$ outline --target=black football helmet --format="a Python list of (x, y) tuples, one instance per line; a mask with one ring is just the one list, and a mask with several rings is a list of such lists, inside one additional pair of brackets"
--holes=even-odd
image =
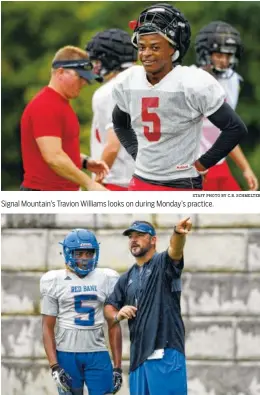
[(113, 71), (122, 70), (131, 66), (133, 62), (137, 61), (137, 52), (132, 44), (130, 35), (126, 32), (120, 29), (112, 28), (98, 33), (88, 42), (86, 46), (86, 50), (88, 54), (91, 61), (99, 60), (101, 63), (101, 75), (105, 75)]
[(190, 44), (191, 29), (189, 23), (180, 11), (169, 4), (165, 3), (158, 3), (143, 10), (135, 24), (133, 25), (134, 20), (131, 24), (134, 29), (134, 33), (132, 39), (133, 44), (136, 48), (138, 45), (138, 38), (140, 35), (157, 33), (163, 36), (177, 50), (173, 56), (173, 63), (178, 62), (180, 64), (188, 49)]
[(216, 74), (224, 74), (227, 70), (223, 69), (219, 69), (215, 67), (212, 63), (211, 58), (212, 53), (214, 52), (232, 54), (232, 56), (230, 60), (229, 69), (235, 69), (241, 57), (243, 50), (240, 34), (236, 29), (229, 24), (225, 22), (219, 21), (214, 21), (209, 24), (201, 29), (195, 39), (196, 62), (199, 67), (208, 66), (208, 65), (212, 66), (212, 71)]

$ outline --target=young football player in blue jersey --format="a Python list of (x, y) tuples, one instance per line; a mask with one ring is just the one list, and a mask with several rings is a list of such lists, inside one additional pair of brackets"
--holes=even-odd
[(130, 253), (134, 256), (136, 263), (125, 273), (119, 278), (113, 292), (105, 302), (105, 315), (110, 325), (119, 326), (118, 323), (127, 318), (130, 334), (130, 395), (187, 395), (187, 383), (184, 344), (184, 325), (182, 320), (180, 303), (181, 293), (181, 276), (184, 265), (183, 251), (186, 237), (192, 226), (191, 219), (187, 218), (180, 221), (174, 228), (168, 249), (161, 253), (156, 252), (156, 232), (151, 223), (143, 221), (136, 221), (127, 229), (123, 232), (123, 236), (128, 236)]
[(93, 232), (85, 229), (76, 229), (67, 234), (62, 244), (66, 267), (59, 270), (52, 270), (43, 275), (40, 282), (43, 340), (44, 346), (52, 374), (60, 395), (83, 395), (84, 383), (87, 387), (89, 395), (102, 395), (116, 393), (120, 388), (122, 384), (121, 355), (121, 330), (119, 326), (109, 325), (109, 338), (114, 365), (113, 369), (105, 341), (103, 328), (104, 322), (103, 306), (105, 300), (112, 291), (119, 277), (118, 273), (110, 269), (97, 268), (99, 256), (99, 244)]

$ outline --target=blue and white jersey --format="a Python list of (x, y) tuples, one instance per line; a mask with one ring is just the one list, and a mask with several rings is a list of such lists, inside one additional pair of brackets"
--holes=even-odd
[(106, 299), (112, 292), (119, 277), (118, 273), (111, 269), (97, 268), (82, 279), (74, 273), (66, 269), (56, 270), (50, 271), (43, 275), (40, 281), (41, 303), (41, 313), (46, 315), (57, 316), (55, 340), (57, 350), (71, 352), (92, 352), (106, 350), (106, 347), (103, 328), (104, 322), (103, 306)]

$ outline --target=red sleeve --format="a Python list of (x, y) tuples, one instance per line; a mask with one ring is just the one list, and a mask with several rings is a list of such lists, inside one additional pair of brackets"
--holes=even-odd
[(41, 106), (34, 108), (33, 114), (31, 114), (31, 123), (32, 127), (33, 135), (35, 139), (39, 137), (47, 136), (62, 137), (62, 118), (58, 109), (51, 104), (49, 105)]

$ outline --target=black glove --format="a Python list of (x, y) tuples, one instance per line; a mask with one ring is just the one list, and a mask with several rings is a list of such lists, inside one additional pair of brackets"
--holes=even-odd
[(113, 386), (114, 384), (113, 394), (114, 394), (119, 391), (122, 385), (123, 380), (122, 375), (122, 369), (120, 368), (114, 368), (113, 371)]
[(66, 392), (71, 390), (71, 386), (72, 382), (71, 377), (67, 374), (63, 368), (62, 368), (57, 364), (55, 364), (51, 366), (52, 376), (55, 382), (57, 387)]

